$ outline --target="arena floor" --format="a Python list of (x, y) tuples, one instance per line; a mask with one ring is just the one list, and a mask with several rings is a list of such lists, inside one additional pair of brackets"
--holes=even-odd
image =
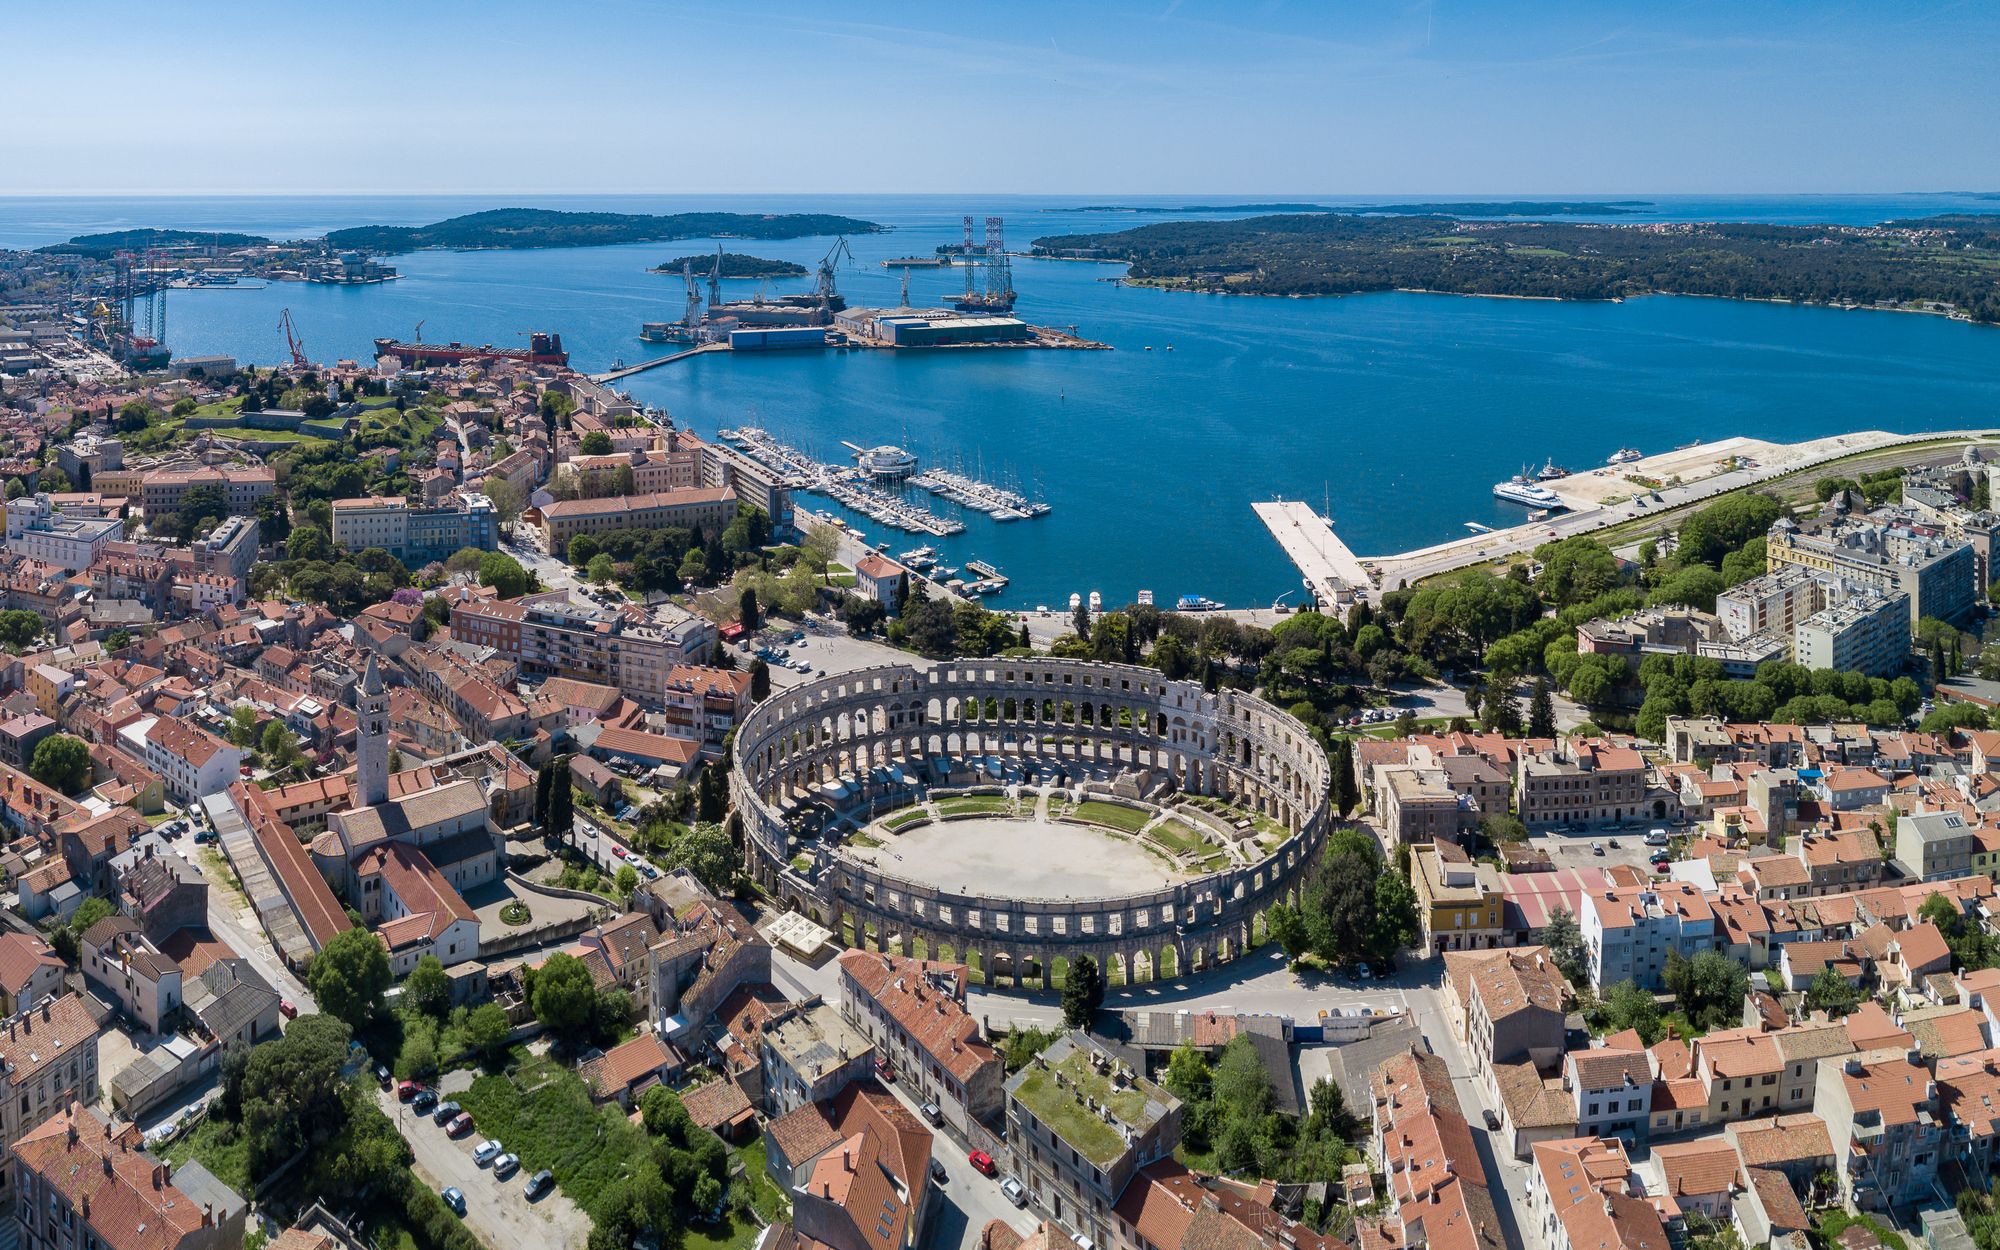
[(1022, 817), (982, 817), (923, 825), (899, 834), (869, 831), (884, 841), (880, 848), (846, 847), (842, 852), (892, 875), (947, 890), (1024, 898), (1105, 898), (1146, 891), (1187, 879), (1163, 859), (1128, 840), (1091, 827)]

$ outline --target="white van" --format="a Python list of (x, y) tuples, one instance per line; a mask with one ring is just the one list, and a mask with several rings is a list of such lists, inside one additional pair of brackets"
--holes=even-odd
[(1669, 841), (1668, 831), (1664, 828), (1657, 827), (1650, 830), (1644, 840), (1645, 844), (1651, 846), (1666, 846)]

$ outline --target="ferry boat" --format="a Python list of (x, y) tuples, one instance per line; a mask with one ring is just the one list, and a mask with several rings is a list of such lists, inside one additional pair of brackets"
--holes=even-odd
[(1642, 459), (1642, 453), (1634, 448), (1627, 447), (1620, 449), (1607, 459), (1607, 464), (1615, 466)]
[(1200, 595), (1182, 595), (1177, 601), (1176, 610), (1186, 612), (1195, 612), (1220, 610), (1224, 605), (1219, 602)]
[(1524, 473), (1493, 486), (1493, 494), (1501, 499), (1535, 508), (1558, 508), (1563, 506), (1561, 499), (1550, 490)]

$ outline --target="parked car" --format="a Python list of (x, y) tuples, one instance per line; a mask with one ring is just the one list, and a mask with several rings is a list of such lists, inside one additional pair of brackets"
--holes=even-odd
[(1605, 855), (1605, 848), (1603, 842), (1592, 842), (1592, 855), (1601, 856)]
[(920, 1109), (922, 1115), (934, 1126), (942, 1126), (943, 1119), (940, 1107), (934, 1102), (925, 1102)]
[(438, 1105), (432, 1115), (433, 1123), (439, 1126), (444, 1126), (462, 1111), (461, 1105), (454, 1101), (447, 1101)]
[(614, 855), (620, 859), (627, 859), (628, 853), (622, 845), (614, 845), (613, 850)]
[(204, 828), (194, 834), (194, 842), (199, 845), (204, 844), (210, 844), (219, 841), (219, 837), (213, 829)]
[(493, 1161), (492, 1168), (495, 1180), (504, 1180), (519, 1168), (519, 1159), (517, 1155), (510, 1153), (506, 1153), (499, 1156)]
[(279, 1006), (279, 1013), (287, 1020), (297, 1019), (298, 1011), (296, 1005), (288, 999), (281, 999)]
[(537, 1198), (553, 1185), (553, 1173), (547, 1169), (543, 1169), (530, 1177), (525, 1186), (525, 1192), (531, 1200)]
[(933, 1156), (930, 1161), (929, 1170), (932, 1180), (939, 1185), (944, 1185), (948, 1180), (948, 1171), (940, 1158)]
[(420, 1092), (421, 1088), (415, 1081), (405, 1080), (398, 1083), (396, 1087), (398, 1100), (405, 1103), (409, 1102)]
[(387, 1065), (377, 1064), (375, 1070), (375, 1077), (380, 1088), (386, 1090), (392, 1087), (392, 1075)]
[(1645, 843), (1650, 846), (1666, 846), (1669, 841), (1668, 831), (1664, 828), (1653, 828), (1645, 837)]
[(1488, 1130), (1497, 1132), (1501, 1127), (1501, 1120), (1492, 1109), (1485, 1109), (1483, 1113), (1484, 1122)]
[(499, 1141), (488, 1139), (480, 1142), (475, 1148), (473, 1156), (476, 1165), (484, 1166), (501, 1154), (503, 1149), (502, 1145)]
[(460, 1189), (454, 1186), (448, 1187), (441, 1191), (441, 1198), (455, 1213), (462, 1217), (466, 1214), (467, 1204), (464, 1195)]
[(435, 1090), (427, 1088), (419, 1088), (413, 1097), (411, 1103), (412, 1110), (419, 1114), (425, 1114), (438, 1103), (438, 1096)]
[(884, 1057), (877, 1057), (875, 1064), (875, 1070), (878, 1077), (886, 1083), (894, 1083), (896, 1076), (894, 1068), (890, 1061)]
[(1027, 1202), (1025, 1191), (1018, 1181), (1011, 1177), (1002, 1180), (1000, 1188), (1003, 1194), (1018, 1207), (1025, 1207)]
[(1608, 846), (1612, 849), (1619, 849), (1619, 843), (1616, 838), (1608, 839)]
[(1653, 868), (1656, 873), (1671, 873), (1671, 864), (1667, 861), (1653, 861)]
[(449, 1136), (456, 1137), (462, 1136), (469, 1132), (473, 1126), (473, 1120), (469, 1113), (460, 1112), (447, 1124), (447, 1132)]
[(989, 1177), (995, 1175), (997, 1169), (994, 1161), (991, 1156), (982, 1150), (974, 1149), (968, 1153), (968, 1161), (975, 1170)]

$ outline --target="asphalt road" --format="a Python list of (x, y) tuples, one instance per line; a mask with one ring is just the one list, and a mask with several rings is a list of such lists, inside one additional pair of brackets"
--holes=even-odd
[(590, 1220), (557, 1186), (530, 1202), (523, 1187), (531, 1172), (524, 1167), (504, 1181), (495, 1180), (490, 1168), (474, 1164), (472, 1148), (482, 1139), (477, 1127), (463, 1138), (452, 1139), (426, 1115), (416, 1115), (390, 1091), (376, 1090), (377, 1101), (412, 1147), (415, 1157), (414, 1172), (436, 1191), (456, 1185), (467, 1198), (466, 1224), (483, 1243), (498, 1250), (524, 1250), (560, 1247), (564, 1250), (578, 1250), (588, 1243)]
[[(948, 1178), (941, 1184), (931, 1179), (933, 1208), (924, 1245), (934, 1249), (948, 1247), (970, 1248), (979, 1245), (982, 1231), (992, 1220), (1000, 1220), (1024, 1235), (1034, 1230), (1036, 1218), (1004, 1197), (999, 1186), (1004, 1173), (988, 1178), (971, 1167), (968, 1147), (948, 1125), (933, 1128), (933, 1157), (943, 1162)], [(897, 1083), (888, 1086), (910, 1111), (921, 1118), (920, 1105)]]

